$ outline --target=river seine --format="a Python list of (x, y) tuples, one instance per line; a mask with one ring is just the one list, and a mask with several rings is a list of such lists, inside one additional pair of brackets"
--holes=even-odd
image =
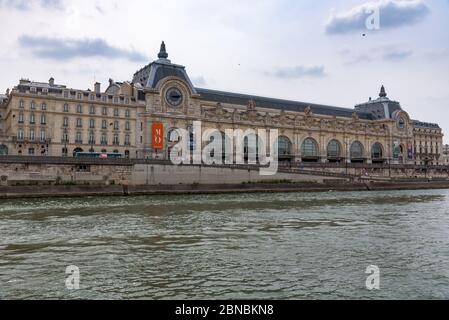
[[(313, 299), (449, 299), (449, 190), (424, 190), (419, 191), (297, 193), (169, 196), (57, 198), (0, 200), (0, 299)], [(371, 265), (379, 267), (380, 290), (368, 290), (366, 268)], [(74, 274), (65, 274), (69, 265), (79, 269), (79, 290), (68, 290), (65, 280)]]

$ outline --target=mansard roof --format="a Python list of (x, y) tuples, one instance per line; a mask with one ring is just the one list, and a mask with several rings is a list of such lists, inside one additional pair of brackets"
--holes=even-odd
[(142, 87), (154, 89), (156, 88), (158, 83), (163, 79), (169, 77), (175, 77), (179, 78), (187, 83), (193, 90), (194, 88), (185, 70), (184, 66), (174, 64), (155, 61), (142, 69), (135, 73), (133, 79), (133, 83), (141, 83)]
[(357, 112), (353, 109), (317, 104), (287, 100), (264, 97), (244, 94), (212, 90), (201, 88), (196, 88), (197, 93), (200, 94), (202, 100), (218, 103), (226, 103), (246, 106), (252, 99), (258, 107), (283, 110), (287, 111), (304, 112), (308, 106), (314, 114), (323, 115), (343, 117), (352, 117), (355, 111), (360, 119), (373, 120), (372, 114), (361, 112)]
[(413, 126), (417, 128), (430, 129), (440, 129), (440, 126), (438, 124), (432, 123), (423, 122), (416, 120), (412, 120), (413, 124)]

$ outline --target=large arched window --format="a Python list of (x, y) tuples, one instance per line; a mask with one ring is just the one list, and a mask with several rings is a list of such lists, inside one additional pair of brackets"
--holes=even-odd
[(318, 157), (318, 146), (315, 140), (311, 138), (306, 138), (302, 144), (301, 149), (301, 153), (303, 158), (309, 158)]
[(280, 136), (278, 139), (278, 156), (280, 160), (285, 159), (283, 160), (290, 159), (292, 156), (292, 144), (289, 138), (284, 136)]
[(259, 140), (256, 134), (249, 134), (244, 137), (244, 158), (245, 162), (248, 162), (248, 160), (252, 160), (256, 159), (256, 162), (258, 159), (258, 152), (259, 148), (258, 144)]
[(179, 132), (180, 131), (176, 128), (172, 128), (168, 131), (167, 138), (168, 142), (179, 142), (181, 138)]
[(356, 141), (354, 142), (353, 142), (350, 148), (350, 157), (352, 161), (363, 161), (363, 146), (360, 142)]
[(381, 144), (380, 143), (376, 143), (372, 146), (371, 155), (372, 159), (375, 160), (381, 160), (383, 157), (383, 148)]
[[(209, 140), (207, 144), (211, 144), (214, 143), (214, 148), (215, 149), (210, 152), (210, 157), (214, 157), (220, 143), (220, 142), (215, 142), (215, 139), (219, 139), (221, 140), (221, 148), (222, 160), (225, 161), (226, 159), (226, 151), (232, 159), (232, 153), (231, 146), (232, 142), (228, 136), (224, 133), (225, 132), (220, 131), (218, 132), (214, 132), (209, 138)], [(193, 141), (193, 132), (190, 138), (190, 143), (192, 146)], [(216, 134), (219, 133), (219, 136)], [(246, 139), (245, 142), (246, 143)], [(246, 144), (245, 145), (246, 148)]]
[(3, 155), (8, 155), (8, 149), (6, 145), (0, 145), (0, 156)]
[(336, 140), (331, 140), (328, 145), (327, 148), (327, 157), (331, 159), (336, 159), (341, 157), (341, 144)]
[(221, 130), (222, 140), (222, 155), (223, 161), (227, 160), (232, 161), (233, 159), (233, 151), (232, 146), (233, 148), (233, 143), (232, 138), (227, 135), (223, 132)]

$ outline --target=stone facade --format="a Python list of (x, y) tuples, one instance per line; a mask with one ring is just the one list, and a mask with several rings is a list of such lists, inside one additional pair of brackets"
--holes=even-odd
[(449, 165), (449, 145), (447, 144), (443, 146), (443, 161), (444, 165)]
[[(117, 82), (110, 80), (108, 88), (102, 93), (100, 84), (96, 83), (93, 90), (83, 91), (56, 84), (53, 78), (45, 83), (23, 80), (7, 94), (0, 104), (0, 154), (19, 155), (72, 156), (79, 152), (117, 153), (125, 157), (145, 159), (167, 159), (170, 151), (177, 141), (171, 142), (170, 132), (176, 128), (191, 129), (194, 121), (201, 120), (204, 128), (214, 128), (224, 133), (226, 129), (278, 129), (280, 134), (279, 143), (280, 160), (289, 162), (378, 163), (432, 165), (444, 164), (443, 153), (443, 133), (438, 125), (414, 120), (401, 107), (399, 103), (388, 98), (383, 86), (378, 98), (351, 108), (343, 108), (194, 88), (184, 67), (170, 62), (163, 43), (158, 59), (135, 73), (131, 81)], [(156, 124), (163, 125), (163, 149), (154, 148), (152, 127)]]

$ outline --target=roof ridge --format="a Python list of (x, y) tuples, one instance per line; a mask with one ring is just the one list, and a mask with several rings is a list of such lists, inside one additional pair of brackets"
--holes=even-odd
[(231, 95), (242, 98), (247, 97), (251, 99), (257, 99), (269, 100), (293, 104), (307, 104), (311, 106), (333, 108), (337, 110), (347, 111), (351, 111), (356, 112), (362, 114), (368, 114), (368, 113), (356, 111), (354, 108), (341, 107), (329, 105), (313, 103), (295, 100), (282, 99), (262, 96), (231, 92), (217, 90), (211, 89), (201, 88), (195, 87), (200, 94), (202, 90), (211, 93), (227, 95)]

